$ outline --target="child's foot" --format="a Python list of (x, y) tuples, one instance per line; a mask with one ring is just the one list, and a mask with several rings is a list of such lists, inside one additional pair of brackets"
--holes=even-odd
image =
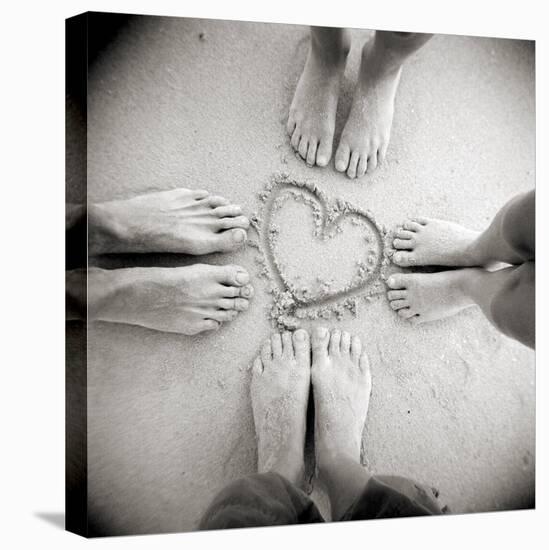
[(293, 333), (274, 334), (263, 345), (259, 355), (253, 363), (251, 389), (251, 394), (254, 420), (258, 444), (258, 473), (276, 472), (295, 484), (299, 485), (304, 471), (304, 452), (307, 410), (310, 381), (310, 346), (308, 333), (301, 329)]
[(253, 287), (249, 284), (250, 276), (242, 267), (232, 265), (222, 266), (195, 264), (191, 266), (171, 268), (134, 268), (107, 270), (91, 269), (89, 273), (89, 319), (137, 325), (155, 330), (192, 335), (205, 331), (218, 329), (222, 323), (234, 320), (239, 313), (248, 309), (248, 301), (253, 295)]
[(394, 274), (389, 277), (387, 284), (390, 289), (387, 293), (391, 308), (396, 311), (401, 318), (406, 319), (413, 323), (422, 323), (437, 320), (457, 314), (462, 310), (476, 304), (465, 289), (471, 284), (471, 278), (477, 276), (478, 269), (473, 268), (434, 273)]
[(337, 105), (339, 93), (340, 82), (344, 72), (348, 47), (342, 47), (340, 51), (331, 52), (323, 50), (312, 38), (307, 60), (302, 74), (299, 80), (290, 109), (287, 127), (293, 149), (311, 166), (317, 165), (322, 167), (327, 165), (331, 157)]
[(364, 45), (359, 76), (353, 99), (352, 106), (335, 155), (335, 167), (338, 172), (346, 172), (349, 178), (362, 177), (366, 172), (370, 173), (384, 160), (389, 142), (394, 110), (394, 102), (401, 72), (401, 65), (393, 66), (386, 62), (383, 49), (376, 46), (375, 40)]
[(90, 241), (91, 253), (143, 253), (152, 252), (183, 253), (197, 255), (235, 250), (245, 243), (249, 220), (243, 215), (240, 207), (230, 203), (226, 198), (210, 195), (207, 191), (178, 188), (173, 190), (151, 193), (124, 200), (109, 201), (90, 206), (89, 210), (90, 224), (94, 230), (90, 232)]
[(312, 367), (311, 372), (315, 409), (315, 442), (317, 465), (321, 471), (324, 466), (331, 464), (336, 456), (342, 455), (360, 464), (360, 455), (362, 434), (366, 420), (372, 384), (368, 359), (362, 348), (360, 339), (356, 336), (351, 337), (349, 333), (334, 330), (330, 333), (327, 329), (321, 327), (316, 329), (312, 337)]
[(480, 233), (466, 228), (458, 224), (442, 220), (426, 218), (415, 218), (405, 222), (402, 227), (396, 231), (393, 246), (397, 251), (393, 256), (393, 262), (400, 267), (433, 265), (444, 266), (457, 266), (464, 267), (481, 265), (482, 263), (474, 252), (474, 245)]

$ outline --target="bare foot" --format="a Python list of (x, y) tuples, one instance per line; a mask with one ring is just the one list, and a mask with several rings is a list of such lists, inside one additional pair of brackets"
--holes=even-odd
[(399, 316), (415, 324), (432, 321), (455, 315), (464, 309), (476, 304), (467, 290), (473, 277), (476, 277), (479, 270), (474, 268), (463, 269), (434, 273), (392, 274), (386, 282), (390, 289), (387, 294), (392, 309), (396, 311)]
[(310, 383), (310, 347), (309, 336), (305, 330), (300, 329), (293, 333), (274, 334), (263, 344), (259, 356), (254, 360), (251, 387), (251, 392), (254, 420), (258, 444), (258, 473), (276, 472), (295, 484), (300, 484), (304, 470), (304, 450), (308, 399)]
[(245, 244), (249, 220), (243, 215), (240, 207), (230, 203), (226, 198), (210, 195), (207, 191), (178, 188), (173, 190), (151, 193), (124, 200), (119, 200), (90, 205), (89, 209), (91, 253), (143, 253), (152, 252), (183, 253), (195, 255), (231, 251)]
[(89, 319), (137, 325), (156, 330), (192, 335), (205, 331), (218, 329), (222, 323), (235, 319), (238, 313), (248, 309), (248, 301), (253, 295), (253, 288), (249, 283), (249, 274), (241, 267), (232, 265), (222, 266), (196, 264), (191, 266), (172, 268), (135, 268), (108, 270), (90, 268), (88, 283), (89, 305)]
[(349, 40), (344, 35), (344, 44), (339, 49), (331, 50), (318, 43), (312, 34), (308, 57), (302, 74), (299, 80), (290, 109), (287, 127), (293, 149), (311, 166), (317, 165), (322, 167), (327, 165), (331, 157), (337, 105), (339, 93), (340, 82), (344, 72)]
[(400, 267), (433, 265), (440, 266), (456, 266), (465, 267), (482, 265), (482, 261), (475, 254), (475, 243), (481, 233), (466, 228), (458, 224), (438, 219), (422, 218), (415, 218), (405, 222), (401, 228), (397, 230), (393, 242), (394, 248), (398, 250), (393, 256), (393, 262)]
[(366, 172), (370, 173), (384, 160), (389, 142), (394, 110), (394, 101), (401, 73), (402, 65), (393, 66), (384, 62), (385, 55), (380, 46), (373, 40), (363, 47), (361, 66), (350, 112), (336, 152), (335, 165), (337, 171), (346, 173), (349, 178), (362, 177)]
[(351, 337), (349, 333), (333, 329), (331, 333), (326, 329), (321, 327), (315, 330), (312, 337), (312, 363), (311, 374), (315, 407), (315, 444), (317, 464), (320, 470), (333, 462), (334, 456), (341, 455), (360, 464), (361, 439), (367, 415), (372, 384), (368, 359), (362, 348), (360, 339), (356, 336)]

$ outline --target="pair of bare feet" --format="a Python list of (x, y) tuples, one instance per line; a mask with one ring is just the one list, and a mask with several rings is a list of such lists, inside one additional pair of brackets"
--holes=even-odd
[[(407, 33), (376, 32), (375, 38), (365, 44), (362, 51), (361, 65), (350, 112), (335, 155), (335, 167), (337, 171), (346, 173), (349, 178), (361, 177), (374, 171), (385, 158), (389, 143), (394, 110), (394, 103), (403, 64), (407, 57), (427, 41), (431, 35), (418, 35)], [(290, 109), (287, 127), (293, 149), (311, 166), (325, 167), (331, 159), (340, 85), (343, 77), (350, 45), (350, 39), (347, 30), (315, 27), (311, 31), (311, 44), (304, 69), (298, 83)]]
[[(89, 319), (134, 324), (157, 330), (193, 335), (204, 331), (217, 329), (223, 323), (233, 320), (241, 312), (247, 310), (253, 291), (248, 272), (240, 266), (195, 264), (191, 266), (172, 268), (136, 268), (105, 270), (93, 268), (89, 270)], [(147, 194), (126, 200), (118, 200), (89, 205), (89, 255), (111, 253), (176, 253), (196, 255), (237, 250), (246, 242), (249, 220), (242, 212), (241, 208), (222, 197), (211, 195), (206, 190), (178, 189)]]
[(393, 310), (397, 311), (398, 315), (414, 324), (432, 321), (453, 315), (466, 308), (477, 304), (477, 297), (484, 270), (476, 268), (490, 264), (493, 260), (482, 249), (480, 233), (451, 222), (435, 219), (418, 217), (407, 221), (395, 232), (393, 262), (400, 267), (431, 266), (457, 267), (462, 268), (442, 271), (435, 273), (405, 273), (391, 275), (386, 282), (389, 288), (387, 296)]
[(251, 397), (258, 444), (258, 473), (276, 472), (298, 486), (302, 481), (304, 470), (304, 451), (308, 400), (311, 385), (314, 396), (315, 416), (315, 445), (316, 461), (319, 477), (328, 483), (336, 476), (341, 475), (341, 464), (347, 462), (359, 467), (362, 434), (367, 415), (372, 384), (369, 363), (359, 338), (348, 333), (319, 327), (310, 335), (302, 328), (292, 333), (274, 334), (263, 345), (252, 367)]

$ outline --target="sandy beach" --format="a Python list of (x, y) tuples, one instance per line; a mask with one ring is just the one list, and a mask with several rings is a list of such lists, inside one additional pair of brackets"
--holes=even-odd
[[(262, 211), (261, 196), (274, 174), (285, 173), (296, 181), (313, 183), (331, 201), (341, 200), (372, 213), (377, 224), (389, 230), (410, 216), (419, 215), (448, 219), (481, 231), (508, 199), (535, 186), (535, 96), (533, 44), (521, 41), (437, 35), (409, 61), (402, 75), (387, 162), (372, 175), (352, 181), (332, 167), (310, 168), (292, 151), (285, 129), (289, 105), (307, 53), (308, 28), (299, 26), (154, 17), (132, 19), (90, 69), (88, 94), (88, 200), (101, 201), (178, 187), (206, 189), (241, 205), (248, 217)], [(214, 333), (188, 337), (131, 326), (99, 323), (90, 325), (88, 339), (88, 479), (90, 527), (97, 534), (114, 535), (194, 530), (209, 500), (227, 483), (256, 470), (256, 445), (249, 391), (250, 365), (263, 339), (275, 328), (270, 315), (274, 299), (253, 245), (237, 252), (199, 257), (160, 255), (94, 258), (93, 264), (109, 268), (124, 266), (176, 266), (200, 263), (242, 265), (252, 274), (256, 293), (249, 310)], [(475, 307), (450, 319), (414, 327), (397, 317), (381, 293), (338, 316), (296, 319), (297, 327), (335, 326), (360, 336), (370, 357), (374, 388), (362, 446), (368, 467), (376, 473), (407, 476), (439, 490), (441, 501), (455, 513), (482, 512), (530, 507), (533, 503), (535, 471), (535, 353), (498, 332)], [(337, 236), (337, 247), (313, 241), (311, 218), (299, 204), (291, 204), (281, 219), (294, 218), (290, 233), (282, 233), (280, 254), (294, 280), (329, 276), (330, 266), (339, 274), (334, 286), (344, 286), (350, 275), (337, 267), (357, 258), (357, 238), (352, 227)], [(349, 110), (362, 44), (372, 36), (371, 30), (352, 30), (353, 42), (339, 104), (335, 144)], [(317, 264), (305, 254), (308, 249), (324, 254)]]

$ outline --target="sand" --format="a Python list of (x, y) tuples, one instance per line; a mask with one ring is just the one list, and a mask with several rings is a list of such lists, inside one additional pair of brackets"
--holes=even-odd
[[(88, 187), (90, 200), (104, 200), (182, 186), (208, 189), (242, 205), (249, 216), (262, 211), (260, 195), (275, 175), (285, 171), (294, 182), (312, 182), (331, 202), (339, 199), (371, 213), (379, 227), (393, 228), (411, 214), (445, 218), (482, 230), (505, 200), (535, 185), (534, 47), (525, 42), (438, 35), (409, 62), (402, 75), (387, 164), (373, 175), (352, 182), (330, 167), (310, 169), (292, 153), (284, 127), (292, 95), (306, 56), (307, 27), (158, 18), (132, 21), (90, 72), (88, 122)], [(255, 471), (256, 447), (249, 394), (250, 364), (262, 340), (273, 330), (271, 280), (260, 276), (259, 249), (250, 246), (236, 253), (198, 258), (205, 263), (242, 265), (252, 273), (256, 294), (249, 310), (216, 333), (191, 338), (128, 326), (98, 323), (90, 327), (88, 385), (89, 504), (97, 534), (120, 534), (193, 530), (210, 499), (228, 482)], [(373, 390), (363, 445), (368, 465), (377, 473), (406, 475), (440, 490), (440, 499), (455, 512), (491, 511), (529, 506), (534, 495), (534, 353), (497, 332), (475, 308), (450, 319), (414, 328), (396, 317), (382, 294), (357, 303), (356, 311), (321, 319), (296, 318), (307, 329), (322, 323), (361, 335), (372, 364)], [(348, 111), (362, 43), (372, 35), (367, 31), (353, 31), (353, 44), (338, 112), (336, 142)], [(185, 265), (198, 260), (181, 256), (149, 255), (95, 260), (98, 265)], [(336, 240), (343, 259), (357, 255), (349, 222)], [(313, 243), (310, 206), (308, 215), (296, 220), (292, 231)], [(278, 213), (305, 207), (292, 199)], [(295, 281), (297, 265), (288, 265), (288, 277)], [(347, 282), (336, 279), (327, 290)]]

